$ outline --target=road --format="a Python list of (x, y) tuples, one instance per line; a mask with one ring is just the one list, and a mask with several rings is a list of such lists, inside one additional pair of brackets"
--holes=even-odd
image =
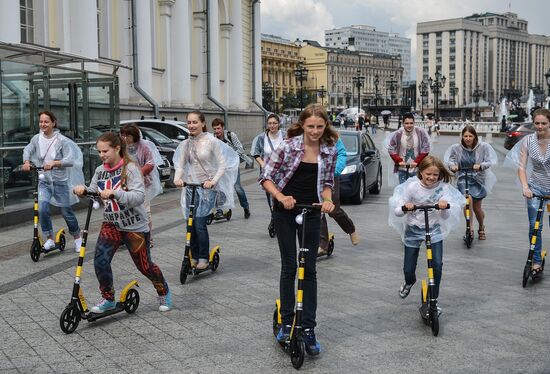
[[(242, 210), (236, 207), (231, 221), (213, 223), (209, 228), (212, 243), (222, 246), (220, 267), (216, 273), (204, 273), (181, 285), (178, 277), (184, 246), (184, 225), (178, 203), (179, 191), (171, 191), (156, 199), (153, 208), (155, 245), (151, 257), (161, 268), (172, 290), (174, 309), (166, 314), (158, 313), (154, 288), (136, 269), (122, 248), (112, 261), (116, 287), (118, 291), (131, 279), (139, 279), (141, 304), (134, 315), (121, 314), (93, 323), (82, 322), (72, 335), (64, 335), (59, 328), (59, 316), (70, 298), (77, 255), (70, 248), (63, 253), (46, 256), (37, 263), (31, 262), (28, 253), (32, 229), (31, 224), (3, 229), (0, 234), (0, 372), (43, 373), (51, 372), (124, 373), (287, 373), (293, 371), (289, 358), (274, 341), (271, 324), (274, 301), (277, 296), (280, 264), (276, 239), (268, 238), (267, 227), (269, 213), (264, 194), (255, 182), (257, 170), (242, 174), (253, 216), (245, 221)], [(521, 276), (528, 249), (526, 209), (512, 170), (497, 165), (494, 169), (499, 180), (492, 194), (485, 200), (487, 241), (475, 241), (471, 249), (466, 249), (461, 239), (462, 228), (453, 233), (444, 245), (444, 265), (439, 304), (443, 309), (440, 336), (433, 337), (418, 315), (420, 288), (415, 284), (408, 299), (401, 300), (397, 293), (402, 280), (403, 249), (398, 236), (387, 224), (389, 188), (385, 184), (380, 195), (368, 195), (362, 205), (346, 205), (345, 209), (355, 222), (362, 239), (359, 246), (353, 247), (345, 234), (330, 220), (330, 226), (336, 236), (336, 247), (333, 257), (318, 262), (318, 325), (316, 332), (323, 350), (320, 356), (306, 359), (301, 371), (315, 373), (361, 372), (367, 373), (550, 373), (550, 326), (547, 316), (550, 305), (549, 278), (522, 289)], [(101, 215), (94, 213), (88, 255), (82, 276), (83, 289), (91, 303), (100, 297), (91, 259)], [(459, 140), (456, 136), (441, 136), (434, 145), (434, 153), (441, 156), (449, 145)], [(501, 161), (505, 153), (502, 137), (492, 141)], [(425, 257), (421, 250), (417, 270), (419, 279), (425, 274)], [(379, 132), (374, 139), (380, 147), (385, 133)], [(62, 223), (54, 219), (55, 228)]]

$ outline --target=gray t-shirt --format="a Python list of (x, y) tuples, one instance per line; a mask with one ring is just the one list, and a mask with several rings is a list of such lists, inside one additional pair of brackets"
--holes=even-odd
[(130, 162), (127, 166), (126, 171), (126, 180), (121, 182), (122, 166), (113, 170), (108, 170), (102, 165), (97, 167), (93, 178), (87, 191), (96, 192), (100, 192), (107, 189), (115, 190), (114, 199), (104, 200), (104, 220), (114, 224), (119, 231), (138, 232), (148, 232), (149, 228), (146, 211), (143, 204), (145, 199), (145, 189), (140, 169), (134, 162)]

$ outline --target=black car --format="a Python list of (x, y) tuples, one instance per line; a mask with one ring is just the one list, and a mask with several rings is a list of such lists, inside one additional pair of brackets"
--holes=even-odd
[(367, 191), (373, 194), (379, 194), (382, 186), (382, 167), (380, 158), (380, 154), (371, 137), (367, 133), (356, 131), (351, 131), (341, 130), (340, 136), (346, 148), (347, 154), (346, 166), (340, 177), (340, 193), (341, 199), (350, 199), (352, 203), (361, 204), (365, 196)]

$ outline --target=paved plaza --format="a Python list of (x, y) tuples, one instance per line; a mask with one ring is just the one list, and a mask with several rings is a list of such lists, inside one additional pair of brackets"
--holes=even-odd
[[(232, 221), (215, 222), (209, 228), (211, 245), (221, 244), (221, 262), (218, 271), (189, 278), (184, 286), (179, 283), (179, 272), (184, 246), (184, 223), (179, 205), (179, 191), (171, 190), (153, 201), (154, 244), (152, 259), (161, 267), (173, 294), (174, 310), (159, 314), (154, 288), (136, 269), (128, 254), (121, 248), (114, 258), (113, 269), (117, 291), (135, 277), (140, 283), (141, 304), (134, 315), (124, 313), (92, 323), (82, 321), (74, 334), (66, 335), (59, 329), (59, 317), (70, 298), (77, 255), (70, 246), (64, 253), (47, 255), (34, 264), (28, 254), (32, 232), (32, 224), (0, 229), (0, 373), (288, 373), (293, 372), (289, 357), (280, 349), (272, 334), (272, 317), (274, 301), (277, 296), (280, 264), (277, 242), (267, 234), (269, 214), (264, 192), (256, 184), (257, 169), (243, 171), (242, 177), (251, 205), (252, 217), (245, 221), (241, 207), (234, 208)], [(323, 350), (320, 356), (306, 359), (301, 372), (318, 373), (550, 373), (550, 322), (550, 277), (522, 289), (521, 279), (528, 248), (526, 209), (513, 171), (500, 166), (493, 168), (499, 180), (492, 194), (485, 200), (487, 241), (475, 241), (471, 249), (466, 249), (462, 241), (462, 226), (445, 241), (443, 275), (439, 303), (443, 310), (440, 334), (435, 338), (419, 317), (420, 287), (417, 283), (406, 300), (399, 299), (398, 290), (402, 280), (402, 245), (398, 236), (387, 224), (389, 189), (385, 177), (381, 195), (368, 195), (362, 205), (344, 205), (345, 209), (354, 221), (362, 239), (359, 247), (352, 246), (348, 237), (329, 219), (336, 241), (334, 256), (318, 261), (318, 325), (316, 332)], [(101, 214), (95, 211), (89, 241), (89, 250), (82, 277), (83, 289), (91, 304), (100, 297), (92, 260)], [(449, 145), (458, 140), (458, 136), (442, 136), (433, 144), (434, 154), (441, 156)], [(426, 271), (424, 251), (420, 253), (416, 277), (423, 278)], [(501, 162), (504, 157), (503, 138), (494, 138), (493, 143)], [(380, 148), (385, 134), (381, 131), (374, 137)], [(85, 216), (82, 210), (78, 215), (82, 225)], [(58, 228), (61, 223), (58, 217), (53, 224)]]

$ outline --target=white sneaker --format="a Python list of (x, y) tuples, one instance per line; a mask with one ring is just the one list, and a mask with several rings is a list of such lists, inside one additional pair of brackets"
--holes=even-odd
[(80, 253), (80, 249), (82, 244), (82, 239), (81, 237), (79, 238), (74, 240), (75, 246), (75, 252)]
[(55, 247), (56, 244), (55, 244), (54, 240), (50, 239), (49, 239), (44, 243), (43, 247), (45, 250), (49, 250)]

